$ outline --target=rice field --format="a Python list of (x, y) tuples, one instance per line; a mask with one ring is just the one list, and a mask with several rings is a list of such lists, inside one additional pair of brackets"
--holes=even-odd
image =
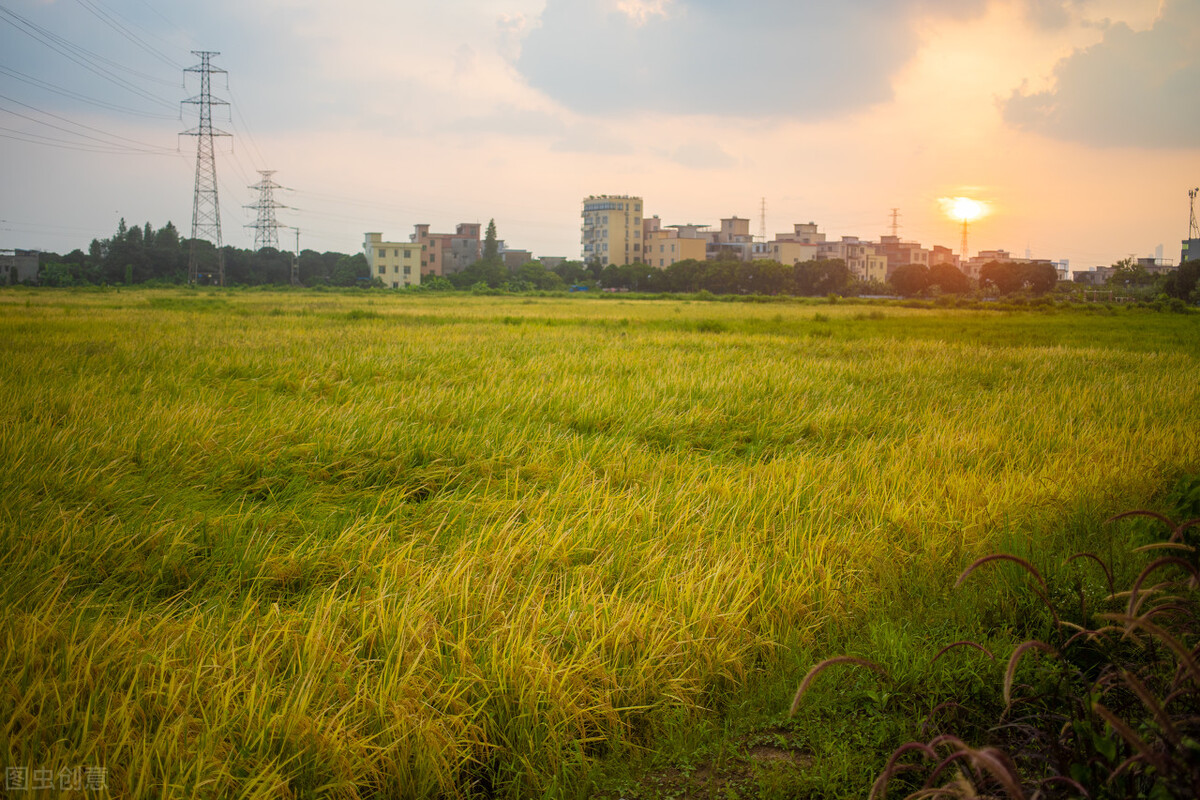
[[(148, 290), (77, 292), (0, 290), (0, 759), (7, 771), (99, 768), (111, 797), (585, 797), (602, 765), (650, 753), (697, 720), (730, 719), (749, 692), (785, 714), (796, 679), (836, 641), (932, 609), (929, 626), (965, 624), (994, 597), (948, 599), (947, 586), (970, 559), (1002, 547), (1062, 554), (1082, 543), (1100, 547), (1106, 515), (1151, 503), (1179, 474), (1200, 472), (1200, 316), (1131, 311), (975, 311), (801, 302), (759, 304), (601, 298), (438, 297), (359, 293)], [(903, 661), (908, 644), (876, 658)]]

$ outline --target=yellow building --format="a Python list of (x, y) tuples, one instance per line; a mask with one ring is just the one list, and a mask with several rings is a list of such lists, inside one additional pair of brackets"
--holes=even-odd
[(419, 285), (421, 278), (421, 260), (422, 244), (413, 242), (382, 242), (382, 233), (365, 233), (364, 252), (370, 268), (371, 278), (377, 278), (390, 288), (398, 288)]
[(815, 260), (817, 256), (819, 244), (785, 240), (777, 240), (769, 242), (769, 258), (781, 264), (792, 266), (801, 262)]
[(648, 233), (644, 256), (644, 264), (658, 268), (668, 267), (680, 261), (691, 259), (703, 262), (706, 257), (707, 239), (688, 235), (696, 226), (672, 226), (666, 229), (659, 228)]
[(600, 195), (587, 197), (583, 202), (581, 233), (582, 257), (585, 262), (598, 261), (603, 267), (611, 264), (622, 265), (644, 261), (643, 246), (643, 198), (625, 195), (619, 196)]

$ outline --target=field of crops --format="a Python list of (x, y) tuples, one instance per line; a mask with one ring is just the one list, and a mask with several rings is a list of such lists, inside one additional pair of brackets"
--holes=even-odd
[(1180, 474), (1200, 471), (1200, 315), (1127, 310), (972, 311), (816, 302), (771, 303), (177, 290), (83, 292), (3, 290), (0, 305), (0, 761), (37, 771), (100, 766), (112, 797), (549, 797), (585, 795), (599, 765), (641, 757), (690, 728), (733, 720), (750, 697), (756, 713), (785, 714), (796, 681), (814, 660), (851, 641), (893, 667), (973, 621), (997, 598), (948, 596), (948, 585), (969, 560), (1000, 547), (1060, 556), (1084, 540), (1101, 548), (1106, 515), (1151, 503)]

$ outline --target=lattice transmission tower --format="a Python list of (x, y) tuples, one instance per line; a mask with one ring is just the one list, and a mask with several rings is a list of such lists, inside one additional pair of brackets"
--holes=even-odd
[[(197, 137), (197, 149), (191, 239), (189, 251), (188, 277), (189, 283), (196, 283), (203, 278), (224, 286), (224, 263), (213, 137), (232, 135), (212, 127), (212, 105), (229, 105), (229, 103), (211, 95), (211, 76), (215, 73), (227, 74), (226, 70), (211, 65), (211, 58), (220, 54), (214, 51), (191, 51), (202, 60), (198, 65), (185, 69), (184, 73), (192, 72), (200, 74), (200, 94), (181, 102), (198, 106), (199, 117), (197, 126), (182, 134)], [(208, 240), (216, 247), (217, 261), (214, 272), (211, 266), (201, 265), (196, 243), (198, 239)]]
[(255, 249), (259, 250), (265, 247), (279, 248), (279, 228), (287, 227), (276, 219), (275, 210), (288, 207), (274, 200), (274, 190), (284, 188), (272, 180), (273, 170), (257, 170), (263, 178), (250, 188), (259, 190), (259, 200), (255, 203), (244, 207), (252, 209), (257, 211), (256, 222), (245, 226), (255, 228)]
[(1200, 239), (1200, 224), (1198, 224), (1195, 208), (1195, 202), (1198, 195), (1200, 195), (1200, 188), (1194, 188), (1189, 190), (1190, 208), (1190, 215), (1188, 235), (1188, 240), (1196, 239)]

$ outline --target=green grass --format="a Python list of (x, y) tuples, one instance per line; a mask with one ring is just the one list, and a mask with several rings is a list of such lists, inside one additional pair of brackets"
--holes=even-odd
[(79, 293), (17, 290), (0, 292), (0, 761), (33, 769), (104, 765), (113, 796), (585, 796), (595, 785), (654, 793), (646, 779), (707, 752), (739, 765), (767, 730), (819, 758), (803, 770), (736, 767), (744, 783), (821, 795), (861, 795), (914, 712), (880, 696), (866, 675), (829, 680), (826, 701), (792, 724), (782, 721), (796, 683), (813, 661), (841, 651), (869, 654), (912, 683), (961, 684), (976, 668), (962, 658), (931, 675), (922, 665), (955, 633), (1012, 610), (1016, 592), (949, 594), (947, 587), (965, 563), (998, 547), (1060, 556), (1081, 543), (1100, 548), (1104, 515), (1146, 504), (1200, 461), (1200, 315), (942, 310), (821, 303), (755, 304), (624, 300), (166, 290)]

